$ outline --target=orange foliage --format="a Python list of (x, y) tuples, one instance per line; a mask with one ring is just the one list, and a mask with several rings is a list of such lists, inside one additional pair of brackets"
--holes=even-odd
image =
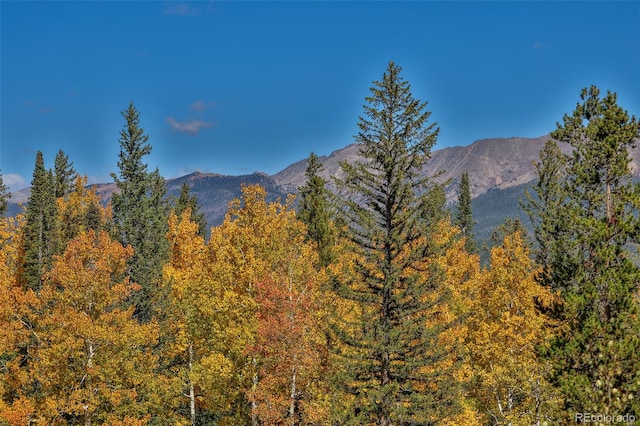
[[(287, 417), (285, 399), (291, 401), (292, 370), (297, 368), (294, 396), (298, 411), (305, 419), (326, 417), (319, 400), (318, 366), (319, 354), (310, 354), (311, 348), (321, 347), (321, 339), (312, 319), (320, 278), (316, 271), (318, 259), (311, 245), (304, 242), (306, 231), (304, 225), (296, 219), (290, 198), (284, 205), (278, 202), (266, 203), (266, 190), (258, 186), (243, 187), (243, 199), (233, 201), (223, 224), (212, 231), (208, 247), (208, 256), (211, 272), (224, 294), (231, 294), (242, 303), (243, 311), (227, 319), (225, 324), (235, 330), (236, 341), (245, 343), (243, 356), (235, 358), (236, 368), (242, 371), (242, 381), (238, 384), (244, 389), (252, 408), (250, 413), (255, 422), (259, 417), (266, 423)], [(295, 326), (287, 341), (278, 339), (285, 337), (285, 329), (294, 325), (281, 316), (293, 315)], [(275, 306), (270, 298), (284, 298), (292, 302), (287, 305)], [(277, 307), (280, 321), (273, 318), (274, 323), (268, 324), (269, 311), (275, 315)], [(287, 355), (286, 348), (291, 348), (295, 352)]]
[(262, 281), (258, 281), (255, 291), (255, 298), (259, 305), (257, 314), (258, 324), (256, 343), (252, 349), (259, 361), (259, 381), (252, 396), (257, 403), (256, 414), (264, 424), (321, 424), (327, 415), (314, 400), (326, 361), (326, 347), (318, 320), (318, 293), (322, 278), (316, 268), (318, 260), (315, 248), (304, 240), (304, 229), (299, 222), (290, 218), (289, 222), (283, 223), (285, 230), (280, 234), (286, 257), (281, 259), (286, 268), (278, 268)]

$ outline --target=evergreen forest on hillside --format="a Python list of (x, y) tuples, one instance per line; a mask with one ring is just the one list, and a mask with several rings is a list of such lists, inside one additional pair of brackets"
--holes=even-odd
[[(640, 420), (640, 183), (631, 179), (628, 150), (640, 137), (640, 123), (617, 104), (616, 94), (593, 87), (582, 89), (575, 110), (562, 117), (536, 163), (536, 181), (528, 185), (520, 202), (522, 218), (508, 219), (492, 230), (480, 229), (480, 238), (494, 241), (490, 250), (479, 243), (466, 172), (460, 177), (458, 206), (448, 209), (443, 183), (421, 172), (440, 133), (425, 102), (414, 98), (399, 66), (391, 62), (368, 95), (355, 139), (362, 161), (342, 164), (342, 176), (329, 186), (317, 156), (311, 152), (300, 197), (271, 201), (261, 185), (244, 185), (241, 197), (231, 202), (223, 224), (208, 229), (197, 198), (185, 181), (178, 197), (167, 197), (166, 183), (158, 170), (149, 170), (145, 158), (153, 149), (133, 102), (122, 113), (124, 123), (118, 138), (120, 152), (112, 178), (119, 189), (105, 205), (61, 149), (51, 170), (46, 169), (42, 152), (36, 154), (30, 199), (20, 215), (5, 216), (10, 193), (0, 178), (0, 425), (384, 425), (512, 425), (633, 424)], [(570, 143), (571, 154), (562, 154), (556, 142)]]

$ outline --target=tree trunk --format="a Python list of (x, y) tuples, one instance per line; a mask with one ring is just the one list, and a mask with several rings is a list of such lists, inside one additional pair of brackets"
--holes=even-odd
[(95, 354), (95, 349), (91, 341), (87, 341), (86, 345), (87, 351), (87, 355), (86, 370), (87, 368), (86, 376), (85, 389), (87, 393), (84, 408), (84, 426), (91, 426), (93, 412), (89, 409), (88, 404), (92, 397), (92, 393), (93, 393), (91, 376), (88, 370), (92, 369), (92, 360)]
[[(191, 425), (194, 426), (196, 425), (196, 414), (195, 395), (194, 384), (189, 376), (189, 391), (190, 411)], [(188, 362), (189, 373), (193, 372), (192, 371), (193, 365), (193, 348), (192, 343), (189, 343), (189, 364)]]
[(252, 359), (253, 372), (252, 385), (252, 391), (253, 397), (251, 403), (251, 422), (252, 426), (258, 426), (258, 419), (256, 411), (257, 407), (257, 403), (255, 399), (255, 394), (257, 387), (258, 383), (257, 362), (254, 356)]
[(291, 426), (296, 426), (296, 395), (297, 391), (296, 386), (296, 375), (297, 373), (295, 364), (296, 360), (294, 355), (294, 364), (292, 370), (292, 375), (291, 388), (290, 399), (289, 416), (291, 420)]

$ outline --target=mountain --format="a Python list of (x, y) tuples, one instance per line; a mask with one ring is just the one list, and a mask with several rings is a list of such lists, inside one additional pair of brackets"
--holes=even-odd
[[(503, 218), (518, 214), (518, 201), (526, 184), (534, 179), (534, 164), (548, 136), (534, 138), (499, 138), (479, 140), (467, 146), (450, 147), (434, 151), (423, 172), (432, 175), (444, 171), (437, 177), (440, 182), (447, 182), (447, 197), (450, 202), (456, 201), (458, 179), (464, 171), (469, 172), (475, 219), (478, 223), (477, 229), (479, 236), (486, 237), (494, 226), (502, 222)], [(305, 159), (290, 165), (281, 171), (271, 176), (261, 173), (238, 176), (226, 176), (217, 174), (197, 172), (167, 181), (169, 195), (178, 196), (183, 181), (190, 183), (192, 193), (197, 195), (209, 225), (214, 226), (221, 224), (230, 200), (241, 196), (241, 184), (260, 184), (266, 188), (269, 202), (280, 197), (283, 201), (288, 193), (297, 193), (300, 186), (304, 185), (307, 160)], [(340, 162), (345, 161), (353, 162), (359, 159), (358, 145), (352, 144), (319, 158), (324, 167), (321, 175), (331, 183), (331, 176), (341, 176)], [(9, 207), (9, 215), (19, 212), (18, 202), (27, 202), (29, 195), (29, 188), (13, 193)], [(99, 194), (106, 202), (117, 188), (114, 182), (94, 185)], [(631, 169), (636, 176), (640, 176), (640, 147), (631, 150)], [(569, 153), (571, 149), (568, 144), (561, 144), (562, 152)]]
[[(499, 138), (479, 140), (468, 146), (450, 147), (434, 151), (423, 172), (430, 175), (444, 171), (437, 179), (442, 182), (451, 181), (446, 194), (450, 201), (456, 198), (456, 188), (459, 177), (465, 171), (469, 173), (471, 186), (471, 196), (475, 197), (491, 189), (503, 189), (523, 184), (534, 178), (533, 162), (537, 160), (539, 152), (548, 138), (548, 135), (535, 138)], [(324, 171), (320, 174), (326, 179), (340, 175), (339, 163), (345, 160), (354, 161), (359, 158), (357, 145), (353, 144), (318, 159), (324, 166)], [(307, 160), (302, 160), (273, 175), (275, 182), (286, 189), (291, 190), (304, 184)], [(561, 145), (563, 152), (570, 152), (570, 147), (566, 144)]]
[[(188, 182), (191, 188), (191, 193), (196, 195), (207, 220), (208, 226), (215, 226), (221, 224), (227, 211), (229, 202), (235, 198), (240, 198), (242, 194), (241, 189), (243, 184), (247, 185), (258, 184), (264, 187), (267, 192), (267, 201), (273, 201), (280, 197), (284, 202), (287, 194), (271, 177), (263, 173), (256, 173), (239, 176), (231, 176), (209, 173), (194, 172), (194, 173), (173, 179), (167, 179), (167, 188), (168, 196), (178, 197), (183, 182)], [(21, 209), (19, 204), (26, 204), (31, 190), (27, 188), (13, 193), (8, 206), (8, 215), (16, 215)], [(117, 188), (116, 183), (104, 183), (92, 185), (104, 202), (108, 202)]]
[[(437, 179), (441, 182), (448, 182), (447, 195), (449, 201), (455, 200), (458, 180), (463, 172), (468, 172), (470, 177), (471, 194), (474, 198), (491, 190), (501, 190), (525, 184), (535, 178), (534, 163), (538, 161), (538, 154), (550, 136), (546, 135), (534, 138), (524, 138), (518, 137), (483, 139), (466, 146), (449, 147), (433, 151), (430, 159), (424, 169), (424, 173), (431, 175), (444, 171)], [(339, 162), (346, 161), (353, 162), (359, 158), (357, 145), (352, 144), (329, 154), (318, 158), (325, 168), (319, 175), (330, 181), (330, 176), (341, 176)], [(306, 158), (291, 165), (272, 176), (275, 182), (287, 190), (292, 191), (305, 183)], [(630, 150), (631, 162), (630, 166), (634, 175), (640, 175), (640, 147)], [(571, 146), (565, 143), (559, 143), (561, 150), (566, 154), (571, 152)]]
[(196, 195), (207, 220), (208, 226), (216, 226), (221, 224), (227, 211), (229, 202), (242, 196), (241, 185), (261, 185), (266, 189), (268, 203), (279, 198), (284, 202), (287, 194), (271, 177), (263, 173), (256, 173), (239, 176), (226, 176), (217, 174), (196, 172), (191, 174), (167, 181), (168, 195), (179, 197), (182, 183), (186, 181), (190, 185), (191, 193)]

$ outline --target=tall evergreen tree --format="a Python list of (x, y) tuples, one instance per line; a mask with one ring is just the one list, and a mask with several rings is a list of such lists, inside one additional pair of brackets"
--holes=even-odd
[(567, 263), (560, 260), (563, 256), (567, 256), (570, 251), (565, 245), (569, 244), (571, 239), (570, 235), (572, 231), (564, 226), (564, 219), (562, 209), (568, 195), (564, 183), (566, 172), (567, 160), (554, 140), (548, 139), (539, 154), (539, 160), (535, 165), (535, 169), (537, 178), (531, 192), (529, 188), (525, 189), (525, 198), (521, 203), (522, 208), (529, 216), (533, 225), (536, 244), (534, 251), (536, 262), (543, 268), (537, 279), (542, 283), (555, 289), (558, 284), (566, 281), (565, 276), (572, 274), (571, 270), (564, 267)]
[(144, 322), (150, 320), (153, 315), (156, 289), (161, 278), (162, 266), (168, 258), (168, 244), (166, 239), (168, 212), (168, 206), (164, 198), (166, 191), (166, 183), (157, 170), (148, 173), (147, 165), (143, 160), (145, 156), (151, 153), (152, 148), (139, 122), (139, 113), (131, 102), (127, 109), (121, 113), (127, 122), (120, 132), (120, 148), (118, 166), (120, 174), (111, 173), (120, 192), (113, 195), (112, 200), (115, 230), (118, 240), (125, 245), (131, 244), (135, 252), (129, 261), (130, 278), (141, 286), (141, 290), (134, 295), (132, 301), (136, 306), (137, 319)]
[(356, 139), (363, 162), (343, 163), (344, 179), (338, 181), (339, 187), (337, 213), (346, 227), (345, 238), (352, 260), (345, 262), (350, 273), (334, 275), (336, 291), (352, 307), (350, 317), (334, 327), (341, 342), (337, 346), (339, 359), (343, 361), (341, 375), (345, 390), (355, 398), (353, 410), (341, 419), (348, 424), (433, 424), (443, 417), (443, 410), (454, 411), (455, 385), (445, 370), (434, 367), (447, 355), (437, 342), (444, 328), (433, 313), (434, 306), (444, 302), (443, 275), (430, 259), (438, 250), (435, 234), (436, 224), (424, 217), (426, 212), (435, 211), (434, 205), (441, 197), (430, 198), (432, 194), (441, 194), (433, 180), (422, 173), (422, 168), (429, 157), (438, 133), (435, 123), (428, 124), (430, 112), (425, 111), (426, 104), (413, 98), (409, 83), (400, 76), (400, 68), (391, 61), (381, 81), (375, 81), (358, 124), (360, 129)]
[(0, 174), (0, 218), (4, 217), (6, 213), (8, 206), (8, 201), (11, 197), (11, 193), (9, 192), (7, 187), (4, 183), (1, 172)]
[(473, 227), (475, 223), (472, 213), (471, 197), (469, 176), (467, 172), (463, 172), (461, 176), (459, 187), (458, 209), (455, 219), (455, 224), (461, 229), (461, 234), (465, 239), (465, 248), (470, 253), (477, 253), (478, 250), (473, 232)]
[[(567, 158), (562, 177), (562, 191), (550, 187), (540, 198), (541, 207), (549, 206), (562, 220), (538, 214), (533, 221), (538, 235), (544, 238), (550, 234), (549, 242), (562, 241), (562, 250), (548, 249), (541, 258), (550, 274), (545, 277), (549, 285), (560, 290), (563, 300), (561, 316), (569, 328), (558, 336), (549, 354), (556, 362), (555, 380), (565, 395), (566, 410), (574, 412), (595, 412), (609, 415), (626, 414), (640, 416), (640, 401), (637, 397), (640, 387), (640, 312), (637, 298), (640, 268), (631, 261), (630, 247), (638, 243), (640, 232), (640, 185), (632, 183), (629, 166), (630, 159), (628, 151), (638, 136), (640, 127), (635, 117), (630, 117), (617, 103), (616, 94), (609, 92), (602, 98), (598, 89), (594, 86), (581, 92), (581, 99), (572, 115), (565, 115), (563, 121), (551, 135), (554, 139), (572, 144), (573, 152)], [(539, 169), (539, 180), (544, 180), (543, 169)]]
[(63, 196), (74, 190), (75, 179), (77, 174), (73, 166), (73, 162), (70, 162), (68, 156), (60, 149), (56, 156), (54, 164), (55, 188), (55, 198), (63, 197)]
[(201, 210), (201, 206), (199, 204), (197, 196), (191, 193), (189, 184), (185, 181), (181, 184), (181, 191), (174, 208), (175, 213), (177, 217), (181, 217), (182, 213), (189, 208), (191, 212), (190, 220), (198, 225), (198, 236), (205, 237), (207, 230), (207, 222), (204, 214)]
[(39, 290), (41, 286), (41, 280), (44, 272), (50, 268), (53, 256), (58, 250), (56, 242), (57, 211), (53, 173), (45, 169), (42, 151), (37, 151), (31, 189), (26, 212), (26, 223), (24, 229), (24, 274), (27, 286), (34, 290)]
[(306, 184), (299, 188), (301, 199), (298, 214), (298, 218), (307, 225), (309, 240), (315, 242), (320, 258), (321, 267), (325, 267), (331, 262), (332, 256), (332, 248), (335, 238), (330, 221), (330, 212), (326, 182), (318, 173), (322, 171), (323, 167), (315, 153), (311, 152), (309, 157), (305, 174), (307, 179)]

